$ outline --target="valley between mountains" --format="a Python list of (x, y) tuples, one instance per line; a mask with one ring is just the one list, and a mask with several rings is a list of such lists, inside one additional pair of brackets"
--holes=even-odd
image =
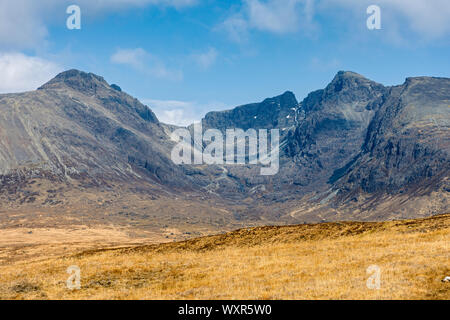
[(0, 263), (38, 257), (45, 251), (56, 255), (83, 249), (136, 244), (170, 242), (257, 226), (332, 222), (337, 221), (379, 221), (422, 218), (449, 212), (450, 132), (450, 78), (419, 77), (409, 78), (401, 85), (386, 87), (354, 72), (340, 71), (325, 88), (312, 92), (300, 102), (291, 91), (261, 102), (244, 105), (225, 111), (210, 112), (202, 119), (203, 131), (212, 128), (225, 132), (227, 128), (280, 129), (280, 166), (278, 174), (271, 176), (260, 176), (260, 165), (175, 165), (169, 157), (175, 142), (169, 136), (177, 127), (160, 122), (150, 108), (121, 90), (118, 85), (110, 85), (100, 75), (69, 69), (32, 92), (0, 95)]

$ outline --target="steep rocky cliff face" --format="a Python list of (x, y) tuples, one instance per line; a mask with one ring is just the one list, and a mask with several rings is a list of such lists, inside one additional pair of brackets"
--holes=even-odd
[[(124, 92), (116, 85), (110, 85), (100, 76), (71, 69), (59, 75), (34, 92), (0, 95), (0, 210), (12, 201), (27, 202), (39, 193), (39, 184), (27, 189), (37, 178), (71, 190), (76, 185), (78, 194), (88, 190), (95, 195), (105, 188), (128, 201), (122, 190), (137, 190), (146, 199), (141, 206), (145, 209), (156, 193), (179, 203), (197, 203), (192, 210), (208, 208), (208, 213), (200, 218), (208, 221), (220, 213), (220, 220), (292, 222), (350, 219), (384, 219), (401, 216), (411, 217), (447, 211), (449, 206), (450, 92), (450, 78), (408, 78), (401, 86), (386, 87), (352, 72), (339, 72), (326, 88), (313, 92), (299, 103), (292, 92), (225, 111), (208, 113), (202, 121), (203, 129), (215, 128), (225, 133), (226, 129), (280, 129), (280, 161), (278, 175), (260, 176), (261, 165), (174, 165), (170, 156), (174, 144), (169, 135), (176, 127), (160, 123), (152, 110)], [(42, 207), (57, 201), (52, 189), (44, 192)], [(399, 215), (401, 207), (409, 209)], [(174, 212), (174, 219), (182, 219)]]
[[(255, 104), (242, 106), (230, 111), (210, 113), (202, 122), (207, 127), (218, 126), (222, 131), (226, 128), (278, 128), (282, 132), (280, 168), (279, 173), (272, 177), (260, 177), (252, 166), (226, 166), (227, 175), (215, 184), (219, 193), (225, 194), (230, 190), (236, 195), (257, 197), (266, 204), (278, 204), (298, 201), (309, 204), (302, 208), (313, 213), (303, 218), (308, 220), (322, 215), (328, 219), (337, 219), (340, 211), (340, 218), (353, 217), (372, 210), (370, 218), (383, 219), (391, 217), (443, 212), (448, 210), (449, 186), (449, 148), (450, 94), (449, 79), (420, 77), (407, 79), (404, 85), (393, 87), (385, 87), (356, 73), (340, 71), (325, 89), (313, 92), (298, 104), (292, 99), (286, 99), (290, 93)], [(288, 120), (281, 124), (278, 110), (285, 110), (283, 117)], [(270, 114), (274, 121), (265, 121), (264, 114)], [(276, 104), (279, 100), (290, 101), (286, 104)], [(407, 210), (407, 215), (398, 212)]]
[[(229, 174), (240, 187), (244, 194), (254, 188), (270, 189), (265, 197), (276, 199), (292, 198), (293, 193), (299, 195), (328, 188), (328, 181), (335, 171), (342, 167), (357, 155), (364, 141), (368, 126), (379, 106), (373, 103), (387, 91), (384, 86), (369, 80), (358, 74), (351, 72), (339, 72), (326, 88), (312, 93), (299, 104), (292, 93), (287, 92), (280, 96), (268, 99), (262, 102), (238, 107), (230, 111), (208, 113), (202, 122), (204, 128), (217, 128), (224, 132), (226, 128), (257, 129), (262, 128), (269, 129), (276, 128), (280, 130), (281, 140), (281, 157), (279, 174), (272, 177), (260, 177), (254, 167), (244, 166), (226, 166)], [(227, 180), (222, 179), (222, 184)]]
[(316, 91), (310, 94), (301, 104), (298, 123), (295, 129), (289, 132), (286, 143), (286, 154), (291, 157), (297, 166), (303, 168), (302, 172), (298, 177), (300, 184), (308, 184), (319, 179), (321, 183), (327, 182), (323, 179), (329, 178), (333, 171), (344, 165), (358, 153), (365, 137), (369, 123), (372, 119), (377, 107), (370, 103), (387, 91), (385, 87), (367, 79), (358, 74), (351, 72), (339, 72), (329, 85), (325, 89)]
[(285, 129), (294, 125), (298, 103), (295, 95), (291, 92), (287, 91), (282, 95), (264, 100), (260, 103), (256, 103), (240, 106), (230, 110), (219, 112), (209, 112), (202, 121), (204, 128), (213, 128), (223, 131), (229, 128), (239, 128), (244, 130), (253, 129), (271, 129), (276, 128)]
[(341, 188), (341, 195), (346, 196), (360, 192), (373, 193), (385, 193), (395, 194), (411, 192), (423, 193), (440, 190), (450, 191), (448, 177), (450, 170), (450, 120), (449, 116), (450, 102), (450, 79), (442, 78), (417, 77), (407, 79), (403, 85), (391, 88), (381, 97), (372, 104), (378, 109), (373, 120), (369, 125), (367, 134), (362, 148), (353, 161), (342, 170), (336, 173), (331, 182), (337, 181), (336, 186)]
[(181, 169), (171, 165), (168, 156), (170, 148), (167, 136), (153, 112), (134, 98), (110, 87), (102, 77), (74, 70), (70, 70), (59, 75), (36, 91), (19, 94), (0, 95), (0, 165), (1, 181), (15, 176), (24, 178), (43, 176), (58, 180), (85, 178), (105, 181), (116, 180), (126, 181), (143, 179), (178, 186), (186, 185), (184, 180), (179, 178)]

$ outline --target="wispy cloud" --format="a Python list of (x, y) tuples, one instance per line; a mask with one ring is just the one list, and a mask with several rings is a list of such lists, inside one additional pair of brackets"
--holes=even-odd
[(165, 64), (157, 57), (149, 53), (141, 48), (135, 48), (133, 49), (119, 49), (111, 56), (110, 60), (112, 63), (130, 66), (136, 71), (144, 73), (158, 78), (179, 81), (183, 79), (183, 74), (181, 70), (176, 70), (167, 68)]
[[(232, 41), (243, 42), (247, 40), (251, 31), (254, 30), (282, 35), (289, 33), (302, 32), (308, 35), (315, 35), (319, 27), (318, 16), (325, 14), (329, 18), (351, 24), (356, 31), (364, 30), (366, 15), (366, 9), (369, 5), (376, 4), (382, 8), (383, 29), (392, 40), (409, 37), (411, 41), (417, 41), (417, 34), (423, 40), (432, 40), (447, 37), (450, 33), (450, 1), (445, 0), (318, 0), (243, 0), (239, 11), (234, 10), (226, 19), (219, 24), (218, 29), (225, 30)], [(355, 23), (362, 27), (355, 28)]]
[[(41, 0), (37, 1), (25, 0), (0, 0), (0, 49), (18, 50), (27, 49), (34, 49), (40, 47), (45, 43), (48, 36), (48, 27), (52, 24), (64, 17), (67, 6), (74, 4), (73, 0)], [(199, 3), (199, 0), (110, 0), (106, 1), (78, 0), (75, 3), (81, 7), (83, 15), (94, 17), (98, 15), (121, 10), (125, 8), (136, 8), (148, 6), (173, 7), (179, 10), (183, 8), (193, 6)]]
[(161, 122), (181, 126), (187, 126), (196, 122), (198, 122), (203, 118), (206, 113), (212, 110), (219, 110), (223, 109), (227, 106), (221, 102), (203, 103), (186, 101), (168, 100), (144, 99), (143, 103), (147, 104), (157, 116)]
[(205, 52), (191, 55), (192, 58), (196, 63), (198, 65), (203, 69), (207, 69), (214, 65), (217, 59), (219, 54), (217, 50), (217, 49), (211, 47)]
[(314, 71), (334, 71), (341, 67), (342, 64), (338, 59), (334, 58), (328, 60), (326, 59), (322, 59), (317, 57), (313, 57), (311, 60), (309, 67)]
[[(40, 4), (36, 1), (16, 0), (18, 1), (0, 0), (0, 48), (5, 49), (15, 49), (32, 48), (42, 45), (43, 41), (48, 35), (48, 31), (44, 21), (46, 15), (44, 10), (41, 9)], [(42, 3), (43, 7), (47, 7), (45, 3)]]
[(111, 62), (118, 64), (123, 64), (128, 65), (136, 69), (140, 69), (144, 67), (145, 61), (149, 55), (144, 49), (140, 48), (134, 49), (118, 49), (111, 57)]
[(248, 0), (246, 3), (246, 8), (249, 26), (259, 30), (277, 33), (285, 33), (297, 31), (300, 15), (298, 9), (298, 5), (302, 2), (298, 0), (292, 0), (280, 1), (272, 0), (265, 2), (257, 0)]
[(178, 9), (181, 8), (195, 5), (199, 3), (199, 0), (115, 0), (101, 1), (83, 0), (79, 0), (78, 3), (84, 3), (92, 5), (99, 7), (105, 8), (113, 6), (128, 6), (126, 7), (135, 6), (157, 5), (161, 6), (174, 7)]
[(250, 31), (255, 30), (277, 34), (281, 34), (294, 33), (300, 31), (308, 32), (315, 27), (313, 18), (314, 12), (314, 0), (287, 0), (283, 1), (275, 0), (244, 0), (240, 11), (232, 13), (228, 18), (219, 25), (219, 29), (226, 30), (231, 40), (239, 42), (247, 40)]
[(56, 63), (41, 58), (25, 55), (21, 53), (0, 53), (0, 93), (7, 93), (20, 92), (34, 90), (55, 76), (64, 69)]
[(322, 0), (316, 2), (320, 3), (319, 10), (323, 10), (332, 9), (338, 7), (348, 9), (353, 15), (354, 19), (346, 19), (349, 21), (359, 21), (366, 16), (362, 14), (369, 5), (375, 4), (380, 6), (382, 13), (382, 28), (388, 33), (396, 37), (401, 33), (405, 37), (412, 32), (413, 36), (411, 37), (413, 41), (417, 41), (417, 35), (426, 40), (431, 40), (448, 36), (450, 32), (450, 1), (446, 0), (369, 0)]
[(229, 17), (215, 28), (215, 30), (221, 30), (225, 31), (229, 38), (231, 40), (235, 42), (240, 43), (247, 41), (249, 36), (248, 32), (249, 30), (248, 21), (244, 17), (243, 13), (235, 13)]

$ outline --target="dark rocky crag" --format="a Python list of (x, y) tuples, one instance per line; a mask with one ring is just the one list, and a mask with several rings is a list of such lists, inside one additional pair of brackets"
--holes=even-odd
[(253, 129), (262, 129), (285, 128), (292, 127), (295, 123), (295, 111), (297, 110), (298, 104), (296, 97), (292, 92), (288, 91), (279, 96), (267, 99), (260, 103), (254, 103), (237, 107), (231, 110), (216, 112), (209, 112), (202, 121), (204, 129), (212, 128), (224, 131), (228, 128), (239, 128), (244, 130)]
[(323, 184), (333, 171), (343, 166), (357, 154), (364, 140), (367, 128), (376, 110), (370, 103), (378, 98), (386, 91), (385, 87), (352, 72), (339, 72), (333, 80), (325, 89), (316, 91), (308, 95), (301, 104), (299, 120), (295, 129), (290, 131), (287, 138), (286, 153), (303, 171), (297, 178), (300, 184), (307, 185), (315, 181), (319, 178)]
[(450, 91), (450, 79), (444, 78), (417, 77), (407, 79), (403, 85), (390, 88), (383, 96), (372, 103), (378, 109), (373, 120), (370, 124), (361, 150), (352, 162), (345, 169), (333, 176), (330, 182), (337, 180), (336, 186), (347, 196), (358, 192), (373, 193), (383, 192), (392, 194), (407, 193), (413, 190), (424, 193), (439, 190), (450, 191), (448, 177), (450, 170), (450, 142), (449, 127)]
[[(124, 187), (139, 188), (144, 193), (157, 189), (175, 199), (192, 193), (199, 200), (225, 204), (237, 220), (276, 223), (352, 219), (361, 220), (377, 220), (404, 217), (414, 217), (448, 211), (449, 172), (450, 78), (408, 78), (402, 86), (386, 87), (352, 72), (339, 72), (326, 88), (313, 92), (299, 103), (292, 92), (225, 111), (208, 113), (202, 121), (203, 129), (214, 128), (225, 132), (227, 128), (279, 129), (281, 134), (280, 170), (276, 176), (260, 176), (258, 165), (204, 166), (173, 165), (169, 157), (174, 144), (169, 134), (176, 127), (160, 123), (150, 108), (124, 92), (116, 85), (110, 85), (100, 76), (71, 69), (59, 75), (34, 92), (0, 95), (0, 194), (10, 195), (2, 198), (4, 202), (36, 177), (70, 185), (81, 182), (92, 189), (119, 184)], [(216, 209), (212, 204), (210, 214), (214, 217)]]
[(0, 172), (3, 178), (13, 175), (24, 177), (50, 177), (55, 180), (80, 179), (103, 181), (147, 181), (175, 187), (187, 186), (185, 179), (179, 179), (183, 171), (178, 167), (171, 165), (168, 156), (170, 145), (163, 127), (151, 110), (136, 99), (110, 86), (102, 77), (74, 70), (70, 70), (59, 75), (35, 91), (18, 94), (0, 95)]

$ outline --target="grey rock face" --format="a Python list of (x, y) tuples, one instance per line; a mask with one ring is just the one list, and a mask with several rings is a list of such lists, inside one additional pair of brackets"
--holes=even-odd
[(295, 120), (295, 111), (298, 105), (295, 95), (288, 91), (281, 95), (273, 98), (267, 99), (260, 103), (256, 103), (240, 106), (228, 111), (214, 112), (208, 113), (202, 121), (204, 128), (215, 128), (224, 131), (228, 128), (239, 128), (245, 130), (252, 128), (255, 129), (261, 129), (286, 128), (293, 125)]
[(352, 163), (334, 177), (335, 180), (340, 179), (336, 185), (343, 190), (342, 195), (352, 194), (361, 190), (368, 193), (385, 192), (396, 194), (414, 190), (423, 192), (448, 188), (448, 177), (450, 169), (450, 78), (439, 78), (419, 77), (417, 78), (408, 78), (403, 85), (390, 88), (381, 98), (373, 103), (380, 105), (370, 125), (362, 149)]
[(4, 175), (20, 173), (32, 176), (51, 176), (55, 178), (93, 178), (107, 180), (121, 180), (140, 179), (161, 182), (171, 185), (186, 185), (186, 181), (180, 178), (181, 168), (171, 165), (169, 155), (170, 145), (167, 136), (153, 112), (134, 98), (110, 87), (102, 77), (74, 70), (70, 70), (59, 75), (36, 91), (10, 95), (0, 95), (0, 173)]
[(111, 84), (111, 88), (115, 89), (116, 90), (121, 92), (122, 90), (119, 86), (115, 84)]
[(290, 131), (286, 139), (286, 145), (285, 152), (286, 156), (292, 159), (298, 169), (296, 177), (296, 184), (307, 185), (314, 184), (317, 188), (321, 183), (322, 187), (333, 171), (343, 166), (358, 153), (363, 142), (369, 124), (375, 112), (375, 107), (370, 103), (379, 97), (386, 91), (385, 87), (352, 72), (344, 72), (340, 71), (325, 89), (316, 91), (310, 94), (300, 105), (295, 129)]
[[(220, 178), (217, 190), (223, 194), (240, 194), (244, 197), (256, 190), (261, 199), (270, 203), (301, 198), (310, 193), (319, 195), (312, 197), (313, 201), (336, 206), (358, 199), (360, 195), (399, 194), (406, 193), (413, 188), (421, 191), (413, 193), (412, 197), (422, 196), (433, 190), (448, 192), (449, 154), (449, 78), (409, 78), (404, 85), (390, 88), (369, 80), (356, 73), (340, 71), (325, 89), (313, 92), (299, 104), (287, 94), (267, 100), (259, 104), (251, 104), (228, 111), (208, 114), (203, 121), (204, 127), (229, 128), (278, 128), (283, 131), (281, 144), (282, 148), (279, 173), (272, 177), (261, 177), (252, 166), (228, 166), (226, 179)], [(294, 113), (285, 123), (280, 122), (285, 117), (278, 110)], [(283, 100), (288, 102), (275, 109), (270, 107)]]
[[(345, 205), (373, 195), (407, 195), (412, 198), (422, 197), (434, 192), (448, 195), (450, 191), (449, 177), (450, 127), (450, 78), (409, 78), (403, 85), (388, 88), (352, 72), (339, 72), (326, 88), (312, 92), (300, 104), (292, 92), (226, 111), (208, 113), (202, 121), (203, 129), (215, 128), (223, 132), (227, 129), (279, 129), (281, 138), (280, 169), (275, 176), (260, 176), (260, 165), (233, 165), (213, 166), (175, 165), (169, 157), (174, 144), (169, 135), (177, 127), (161, 123), (149, 108), (124, 92), (116, 85), (110, 85), (100, 76), (71, 69), (59, 75), (34, 92), (0, 95), (0, 193), (11, 192), (26, 184), (29, 178), (37, 177), (62, 182), (93, 180), (99, 185), (114, 181), (144, 189), (143, 185), (155, 187), (171, 194), (185, 195), (187, 190), (203, 200), (205, 195), (216, 201), (225, 201), (231, 206), (240, 206), (236, 212), (240, 219), (257, 219), (262, 211), (274, 221), (288, 215), (289, 220), (297, 215), (288, 211), (299, 206), (307, 207), (305, 219), (314, 220), (316, 216), (308, 207), (320, 206), (321, 213), (334, 213)], [(361, 203), (361, 210), (369, 210), (376, 202)], [(438, 209), (447, 206), (440, 197)], [(413, 207), (410, 216), (415, 214)]]

